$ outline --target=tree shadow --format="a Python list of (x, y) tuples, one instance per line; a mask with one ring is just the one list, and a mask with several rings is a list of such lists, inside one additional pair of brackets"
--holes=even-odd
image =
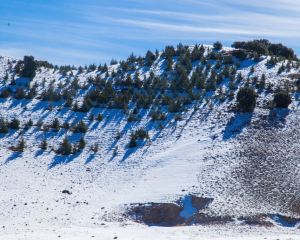
[(88, 164), (94, 160), (95, 156), (95, 154), (90, 154), (92, 155), (88, 155), (90, 156), (86, 159), (85, 164)]
[(125, 115), (123, 111), (124, 110), (114, 109), (106, 109), (100, 113), (105, 117), (102, 122), (103, 122), (101, 127), (104, 129), (108, 124), (114, 121), (116, 126), (117, 125), (118, 125), (124, 117)]
[(5, 164), (6, 164), (17, 159), (18, 158), (22, 157), (22, 153), (20, 152), (14, 152), (6, 159)]
[(281, 108), (283, 109), (277, 108), (279, 109), (274, 109), (270, 110), (268, 117), (268, 125), (272, 126), (273, 127), (277, 127), (284, 126), (286, 122), (286, 117), (289, 115), (290, 111), (290, 110), (286, 108), (286, 109)]
[(249, 112), (245, 113), (235, 113), (235, 115), (231, 118), (227, 124), (223, 133), (223, 140), (228, 140), (233, 138), (240, 134), (243, 130), (243, 129), (249, 125), (250, 125), (253, 113), (252, 112)]
[(69, 163), (73, 161), (81, 154), (79, 153), (75, 153), (77, 154), (68, 155), (70, 156), (56, 155), (53, 159), (53, 160), (48, 166), (48, 168), (49, 170), (57, 166), (58, 165), (68, 164)]
[(41, 149), (39, 150), (35, 153), (35, 157), (37, 157), (41, 156), (44, 152), (45, 151)]
[(126, 152), (125, 152), (123, 157), (121, 161), (122, 162), (123, 162), (127, 159), (134, 153), (138, 150), (138, 148), (142, 147), (143, 146), (138, 146), (134, 148), (128, 148)]

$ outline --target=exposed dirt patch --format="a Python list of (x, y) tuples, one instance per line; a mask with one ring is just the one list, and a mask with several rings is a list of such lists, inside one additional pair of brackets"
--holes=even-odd
[(270, 221), (270, 219), (267, 215), (263, 214), (259, 215), (258, 215), (246, 217), (239, 217), (238, 220), (242, 222), (242, 225), (259, 226), (267, 227), (271, 227), (275, 225)]
[[(200, 212), (211, 204), (213, 200), (212, 198), (204, 198), (191, 195), (183, 198), (179, 200), (174, 203), (151, 203), (134, 205), (128, 212), (129, 217), (138, 222), (143, 223), (149, 226), (163, 226), (170, 227), (177, 226), (200, 225), (220, 225), (235, 221), (234, 218), (230, 216), (224, 216), (210, 215), (206, 213)], [(191, 200), (192, 206), (196, 211), (190, 217), (186, 218), (181, 216), (182, 212), (184, 211), (187, 197)]]
[(150, 204), (134, 206), (129, 212), (129, 216), (133, 218), (133, 219), (137, 221), (151, 226), (155, 225), (156, 226), (173, 226), (182, 225), (184, 222), (184, 218), (180, 216), (180, 213), (183, 209), (183, 207), (178, 205), (174, 203), (152, 203)]
[[(141, 204), (135, 205), (129, 209), (128, 214), (134, 220), (147, 225), (154, 226), (169, 226), (188, 225), (195, 224), (197, 219), (200, 219), (200, 216), (198, 216), (200, 210), (204, 209), (214, 200), (210, 198), (206, 198), (198, 197), (193, 195), (189, 195), (182, 198), (174, 203), (153, 203)], [(202, 222), (206, 221), (203, 216), (201, 219)]]
[(231, 222), (235, 221), (234, 220), (231, 216), (216, 216), (203, 213), (198, 213), (190, 219), (188, 221), (188, 225), (196, 224), (197, 225), (220, 225), (225, 224)]
[(201, 210), (207, 208), (213, 201), (213, 199), (211, 198), (207, 198), (199, 197), (192, 195), (191, 198), (193, 208), (194, 206), (197, 210)]
[[(222, 225), (234, 222), (238, 220), (239, 224), (242, 225), (266, 227), (272, 227), (276, 225), (284, 227), (297, 227), (300, 223), (300, 218), (296, 218), (285, 216), (278, 214), (260, 214), (249, 216), (244, 216), (238, 217), (227, 215), (217, 215), (211, 214), (201, 211), (208, 207), (213, 200), (210, 198), (203, 198), (189, 195), (184, 197), (176, 203), (158, 203), (136, 204), (130, 207), (126, 215), (135, 221), (150, 226), (161, 226), (168, 227), (198, 225)], [(187, 198), (191, 200), (193, 208), (197, 209), (197, 211), (187, 218), (182, 216), (182, 213), (186, 207), (185, 204)]]

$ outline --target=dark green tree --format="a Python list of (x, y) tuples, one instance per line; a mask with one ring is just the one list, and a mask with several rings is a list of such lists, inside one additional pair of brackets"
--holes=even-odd
[(244, 88), (240, 88), (238, 92), (237, 97), (238, 106), (241, 111), (249, 112), (253, 111), (256, 105), (256, 100), (257, 96), (255, 90), (249, 87), (242, 87)]
[(60, 123), (58, 119), (56, 117), (51, 124), (51, 128), (55, 131), (59, 131), (60, 127)]
[(31, 78), (31, 79), (35, 77), (36, 73), (36, 64), (34, 60), (34, 57), (30, 56), (24, 56), (24, 61), (23, 59), (24, 64), (21, 74), (22, 77)]
[(217, 50), (218, 51), (222, 49), (223, 47), (222, 43), (219, 41), (218, 41), (214, 43), (213, 46), (214, 50)]
[(153, 64), (156, 58), (156, 57), (151, 51), (147, 51), (145, 58), (145, 65), (149, 67)]
[(20, 127), (20, 121), (18, 119), (14, 118), (10, 123), (9, 126), (11, 129), (18, 130)]
[(83, 137), (81, 137), (78, 144), (78, 148), (81, 150), (85, 148), (86, 144), (86, 143)]
[(288, 92), (284, 91), (279, 91), (281, 92), (278, 92), (274, 94), (274, 98), (273, 101), (276, 108), (288, 108), (288, 107), (291, 103), (292, 102), (291, 97)]
[(80, 121), (74, 126), (73, 131), (73, 132), (78, 133), (86, 133), (88, 128), (87, 127), (85, 123), (81, 120), (82, 121)]
[(25, 148), (26, 147), (24, 138), (20, 138), (22, 139), (20, 140), (15, 148), (15, 150), (19, 152), (23, 152)]
[(45, 150), (47, 149), (48, 145), (47, 140), (43, 140), (40, 145), (40, 149)]
[(63, 155), (70, 155), (72, 152), (73, 147), (72, 146), (67, 137), (65, 137), (60, 145), (58, 152), (59, 153)]
[(131, 148), (137, 147), (137, 140), (135, 135), (133, 134), (131, 134), (130, 139), (130, 143), (129, 141), (128, 147)]
[(9, 129), (8, 130), (8, 125), (7, 121), (5, 121), (2, 117), (0, 120), (0, 133), (4, 133), (4, 134), (8, 133)]
[(24, 88), (19, 87), (19, 88), (16, 89), (15, 98), (18, 99), (23, 99), (27, 96), (26, 95)]

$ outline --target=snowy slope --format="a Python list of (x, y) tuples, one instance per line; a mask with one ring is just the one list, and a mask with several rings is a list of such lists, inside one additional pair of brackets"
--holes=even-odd
[[(213, 198), (213, 203), (205, 211), (210, 214), (227, 215), (238, 217), (261, 214), (276, 214), (291, 215), (290, 209), (282, 209), (268, 198), (261, 204), (249, 194), (249, 189), (239, 185), (242, 182), (231, 173), (245, 162), (234, 155), (245, 142), (239, 136), (255, 136), (251, 129), (243, 126), (249, 119), (247, 114), (236, 115), (231, 110), (232, 102), (226, 101), (220, 104), (212, 97), (209, 104), (205, 101), (191, 105), (182, 115), (182, 120), (177, 121), (170, 119), (162, 130), (157, 122), (151, 122), (147, 114), (149, 110), (145, 110), (140, 122), (128, 123), (127, 118), (122, 110), (94, 108), (92, 112), (95, 116), (101, 112), (105, 120), (99, 122), (89, 120), (89, 113), (77, 113), (61, 107), (60, 103), (50, 103), (36, 99), (30, 100), (0, 99), (0, 114), (9, 120), (17, 116), (23, 125), (30, 118), (35, 123), (42, 119), (44, 123), (51, 123), (55, 117), (62, 121), (74, 122), (83, 119), (90, 128), (85, 135), (87, 147), (80, 153), (67, 157), (60, 156), (49, 150), (42, 152), (39, 148), (40, 143), (46, 136), (50, 147), (56, 148), (66, 133), (73, 142), (80, 138), (80, 134), (74, 134), (62, 129), (58, 132), (43, 132), (34, 127), (26, 131), (12, 131), (0, 139), (0, 220), (1, 224), (0, 239), (114, 239), (150, 239), (151, 235), (158, 239), (189, 239), (193, 238), (218, 239), (298, 239), (299, 229), (276, 226), (269, 229), (261, 227), (252, 228), (231, 223), (225, 226), (196, 226), (171, 228), (149, 227), (132, 222), (123, 215), (127, 206), (134, 203), (161, 202), (173, 202), (180, 198), (189, 194)], [(296, 68), (287, 73), (277, 74), (280, 62), (273, 68), (265, 67), (267, 58), (257, 63), (250, 60), (244, 61), (238, 71), (244, 76), (260, 76), (266, 74), (266, 83), (282, 84), (282, 80), (292, 73), (299, 73)], [(142, 126), (149, 130), (150, 141), (140, 148), (128, 149), (127, 145), (131, 132)], [(40, 84), (45, 78), (46, 86), (53, 80), (56, 87), (65, 81), (64, 77), (50, 69), (41, 68), (32, 82), (38, 82), (40, 93), (44, 87)], [(264, 92), (258, 97), (261, 107), (257, 107), (250, 120), (255, 123), (270, 112), (264, 108), (264, 101), (271, 99), (271, 95)], [(299, 113), (297, 101), (294, 99), (289, 115), (285, 119), (287, 128), (293, 124)], [(11, 152), (8, 147), (15, 144), (23, 136), (28, 148), (22, 153)], [(3, 56), (0, 60), (0, 78), (4, 76), (12, 59)], [(163, 73), (162, 60), (158, 59), (151, 68), (157, 76)], [(96, 71), (79, 75), (80, 83), (86, 83), (88, 77), (96, 75)], [(88, 150), (94, 143), (99, 143), (99, 150), (96, 154)], [(230, 128), (240, 128), (241, 132), (234, 137)], [(147, 76), (151, 70), (141, 69), (139, 74)], [(77, 95), (78, 102), (82, 99), (83, 91)], [(109, 66), (109, 71), (116, 69), (118, 65)], [(70, 190), (72, 194), (63, 194), (62, 190)], [(120, 140), (116, 140), (116, 134), (122, 133)], [(256, 71), (250, 74), (252, 65)], [(293, 164), (299, 164), (296, 158)]]

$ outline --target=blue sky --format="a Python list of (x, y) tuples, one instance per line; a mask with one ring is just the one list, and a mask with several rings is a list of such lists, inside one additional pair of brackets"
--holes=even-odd
[(281, 42), (293, 48), (299, 53), (300, 47), (300, 0), (253, 0), (249, 1), (237, 0), (117, 0), (0, 0), (0, 55), (7, 55), (15, 57), (21, 57), (28, 54), (32, 55), (39, 59), (47, 60), (56, 64), (84, 64), (109, 62), (111, 58), (124, 59), (133, 52), (137, 55), (142, 55), (148, 50), (162, 49), (166, 45), (179, 43), (190, 44), (199, 43), (210, 44), (218, 40), (229, 46), (234, 40), (244, 40), (258, 38), (266, 38), (276, 42)]

